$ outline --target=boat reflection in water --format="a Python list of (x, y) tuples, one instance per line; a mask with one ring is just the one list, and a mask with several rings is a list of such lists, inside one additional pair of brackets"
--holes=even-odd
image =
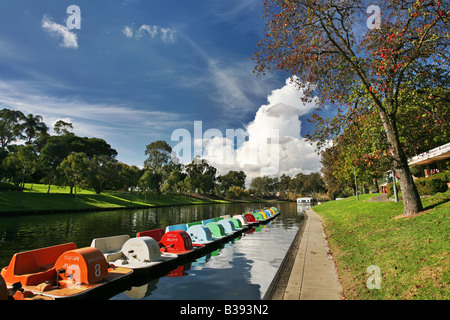
[(288, 204), (280, 216), (265, 224), (261, 224), (248, 230), (238, 237), (224, 244), (215, 250), (185, 265), (179, 266), (160, 278), (136, 284), (129, 290), (115, 296), (111, 299), (179, 300), (247, 300), (261, 299), (264, 295), (283, 260), (287, 251), (299, 229), (304, 210), (310, 206), (303, 205), (297, 209), (297, 204)]
[[(139, 269), (137, 261), (151, 261), (142, 267), (152, 267), (150, 271), (141, 276), (132, 276), (126, 288), (104, 296), (103, 299), (204, 299), (261, 299), (279, 267), (302, 222), (301, 211), (295, 203), (278, 203), (277, 207), (281, 214), (276, 215), (267, 210), (250, 211), (262, 207), (262, 204), (218, 205), (177, 208), (160, 208), (144, 210), (125, 210), (117, 212), (97, 213), (81, 213), (13, 218), (1, 218), (0, 231), (4, 236), (0, 246), (0, 259), (5, 266), (11, 258), (11, 252), (21, 252), (25, 248), (31, 250), (56, 244), (72, 242), (82, 247), (91, 246), (107, 258), (110, 253), (109, 242), (116, 239), (118, 235), (128, 235), (126, 240), (119, 243), (115, 249), (117, 257), (107, 261), (114, 267), (136, 264), (135, 271)], [(174, 241), (181, 243), (187, 230), (172, 230), (170, 236), (167, 230), (162, 236), (167, 235), (165, 243), (163, 237), (149, 240), (147, 235), (139, 239), (138, 233), (144, 231), (154, 231), (169, 226), (182, 225), (185, 221), (211, 233), (211, 243), (195, 243), (198, 239), (187, 242), (180, 248), (175, 247)], [(177, 255), (176, 262), (165, 268), (155, 269), (157, 260), (170, 254)], [(162, 252), (156, 256), (143, 259), (144, 253), (157, 252), (158, 246)], [(94, 239), (108, 243), (103, 250), (99, 243), (97, 249)], [(183, 254), (182, 251), (203, 252), (197, 255)], [(205, 250), (196, 250), (190, 245), (205, 246)], [(147, 248), (146, 252), (137, 252), (140, 247)], [(244, 212), (238, 217), (234, 215), (238, 212)], [(190, 218), (180, 222), (180, 217)], [(184, 259), (183, 255), (192, 257)], [(32, 240), (25, 244), (26, 239)]]

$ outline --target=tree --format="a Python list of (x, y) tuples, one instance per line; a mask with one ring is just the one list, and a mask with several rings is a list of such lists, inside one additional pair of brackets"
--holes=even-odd
[(68, 143), (72, 152), (81, 152), (85, 153), (88, 158), (92, 159), (96, 156), (104, 156), (110, 159), (114, 159), (117, 155), (117, 151), (110, 146), (106, 141), (100, 138), (96, 138), (80, 137), (70, 133), (61, 137), (67, 139), (67, 143)]
[(279, 179), (278, 188), (279, 190), (284, 192), (285, 193), (289, 193), (290, 189), (290, 187), (291, 177), (283, 173)]
[(185, 180), (186, 185), (192, 192), (207, 193), (212, 194), (215, 186), (217, 169), (212, 166), (204, 159), (195, 158), (190, 164), (186, 165), (185, 169), (187, 176)]
[(73, 192), (73, 188), (75, 187), (75, 195), (77, 191), (77, 188), (86, 177), (89, 166), (89, 161), (85, 153), (73, 153), (68, 156), (59, 164), (57, 168), (58, 170), (64, 178), (62, 182), (70, 187), (70, 194), (74, 193)]
[(72, 123), (69, 123), (62, 120), (58, 120), (55, 124), (54, 126), (54, 130), (56, 134), (61, 135), (71, 133), (71, 131), (68, 131), (73, 129), (73, 127)]
[(150, 170), (145, 170), (143, 175), (142, 176), (139, 181), (139, 185), (141, 189), (145, 191), (149, 191), (153, 192), (160, 193), (162, 180), (161, 174), (157, 172)]
[(217, 183), (216, 190), (217, 188), (219, 194), (226, 194), (227, 191), (229, 191), (230, 187), (238, 187), (242, 189), (245, 189), (245, 185), (246, 175), (243, 171), (230, 171), (226, 174), (218, 177), (217, 179)]
[(146, 146), (145, 154), (149, 157), (144, 161), (146, 167), (158, 172), (162, 170), (162, 168), (170, 162), (172, 149), (167, 143), (167, 142), (162, 140), (158, 140)]
[(134, 188), (139, 186), (139, 179), (141, 178), (142, 172), (138, 167), (134, 165), (130, 166), (126, 164), (122, 163), (118, 163), (119, 172), (118, 175), (118, 181), (119, 182), (115, 183), (115, 187), (120, 189), (126, 187), (130, 187), (132, 191)]
[(22, 184), (21, 185), (22, 190), (24, 187), (25, 180), (31, 177), (35, 170), (36, 169), (37, 155), (33, 147), (29, 145), (25, 146), (21, 146), (17, 147), (17, 151), (9, 153), (5, 159), (3, 165), (6, 172), (5, 176), (10, 179), (16, 185)]
[(51, 184), (55, 182), (58, 176), (57, 168), (62, 161), (70, 154), (69, 147), (60, 137), (53, 136), (47, 140), (40, 153), (40, 166), (43, 170), (45, 178), (44, 178), (48, 184), (47, 193), (50, 193)]
[(170, 174), (168, 178), (164, 181), (161, 190), (161, 192), (165, 194), (175, 194), (180, 193), (182, 188), (181, 184), (182, 184), (187, 175), (180, 170), (182, 169), (174, 169)]
[(320, 174), (320, 173), (315, 172), (317, 173), (312, 173), (306, 176), (306, 178), (304, 182), (304, 188), (306, 192), (312, 195), (316, 194), (314, 193), (319, 193), (324, 192), (326, 191), (324, 183)]
[(29, 114), (23, 119), (24, 121), (22, 125), (23, 129), (23, 130), (27, 137), (27, 144), (31, 144), (33, 139), (40, 133), (43, 134), (47, 133), (48, 129), (47, 125), (41, 121), (44, 119), (39, 115), (34, 116), (33, 114)]
[(246, 197), (249, 197), (250, 195), (249, 191), (242, 188), (238, 186), (231, 186), (227, 192), (227, 194), (226, 192), (227, 198), (238, 199), (242, 199)]
[(19, 139), (23, 138), (21, 121), (25, 118), (24, 114), (20, 111), (5, 109), (0, 110), (0, 149), (5, 152), (8, 151), (9, 145)]
[[(385, 132), (385, 139), (391, 155), (392, 166), (398, 175), (403, 194), (404, 214), (410, 215), (422, 211), (422, 204), (409, 169), (407, 155), (399, 134), (398, 123), (406, 102), (413, 100), (413, 94), (417, 88), (416, 82), (428, 74), (428, 79), (436, 79), (429, 85), (440, 85), (443, 71), (448, 69), (448, 25), (450, 12), (444, 1), (423, 1), (393, 0), (385, 1), (381, 9), (382, 15), (382, 27), (360, 31), (355, 24), (361, 13), (365, 13), (368, 6), (359, 1), (349, 0), (342, 1), (324, 0), (267, 0), (266, 5), (267, 30), (264, 40), (258, 43), (258, 50), (254, 58), (257, 62), (256, 71), (262, 74), (273, 67), (298, 76), (297, 84), (305, 90), (306, 97), (311, 99), (315, 93), (320, 99), (319, 103), (339, 104), (345, 109), (352, 111), (351, 107), (360, 97), (370, 102), (360, 107), (375, 110)], [(319, 122), (320, 117), (314, 119)]]
[(272, 178), (267, 176), (263, 176), (261, 177), (257, 177), (253, 179), (252, 178), (251, 185), (250, 185), (253, 190), (254, 188), (255, 193), (262, 196), (267, 196), (271, 194), (272, 193), (276, 192), (278, 183), (278, 178)]
[(99, 154), (101, 155), (94, 155), (94, 157), (89, 160), (89, 169), (86, 180), (88, 185), (94, 189), (97, 194), (100, 194), (104, 190), (109, 188), (113, 186), (113, 182), (117, 179), (118, 171), (117, 160), (111, 158), (106, 155)]
[(294, 193), (299, 194), (308, 194), (312, 195), (315, 193), (324, 192), (326, 188), (322, 179), (321, 175), (318, 173), (305, 174), (303, 173), (298, 173), (294, 178), (290, 179), (289, 184), (289, 190)]

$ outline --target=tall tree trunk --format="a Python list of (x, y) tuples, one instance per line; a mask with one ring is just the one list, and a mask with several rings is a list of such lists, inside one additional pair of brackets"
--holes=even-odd
[(379, 112), (381, 120), (383, 124), (387, 138), (388, 143), (391, 148), (393, 160), (393, 168), (398, 177), (402, 194), (404, 209), (404, 215), (407, 216), (417, 213), (423, 210), (421, 200), (408, 165), (408, 160), (404, 152), (399, 139), (398, 132), (395, 120), (387, 115), (382, 109)]

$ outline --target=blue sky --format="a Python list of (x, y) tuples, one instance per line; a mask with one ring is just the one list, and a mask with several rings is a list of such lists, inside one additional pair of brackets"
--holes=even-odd
[[(19, 109), (23, 112), (42, 115), (46, 124), (50, 126), (59, 119), (72, 122), (76, 135), (103, 138), (119, 152), (118, 159), (126, 164), (143, 166), (145, 145), (162, 138), (173, 146), (177, 143), (170, 140), (174, 129), (183, 128), (193, 132), (194, 121), (202, 121), (203, 129), (214, 128), (221, 130), (245, 128), (254, 121), (257, 113), (275, 90), (279, 90), (286, 86), (286, 75), (274, 73), (259, 77), (252, 73), (254, 64), (251, 58), (255, 51), (256, 43), (263, 38), (264, 28), (262, 0), (202, 0), (192, 1), (178, 0), (166, 1), (144, 0), (35, 1), (18, 0), (0, 2), (0, 107)], [(66, 11), (70, 5), (77, 5), (81, 11), (80, 29), (68, 30), (66, 21), (69, 16)], [(294, 118), (301, 116), (300, 132), (292, 134), (300, 139), (308, 129), (305, 119), (312, 114), (312, 108), (308, 108), (299, 113), (293, 113)], [(314, 165), (303, 170), (314, 171), (317, 167), (317, 157)]]

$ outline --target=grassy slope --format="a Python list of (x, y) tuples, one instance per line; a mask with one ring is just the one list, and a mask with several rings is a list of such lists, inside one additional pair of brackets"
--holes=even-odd
[[(366, 200), (374, 195), (363, 195), (358, 203), (353, 197), (338, 201), (332, 201), (313, 208), (322, 218), (332, 252), (336, 260), (345, 295), (349, 299), (425, 299), (446, 300), (450, 299), (450, 261), (449, 257), (450, 245), (450, 190), (445, 193), (423, 199), (425, 212), (417, 216), (409, 218), (398, 218), (403, 212), (403, 203), (383, 202), (370, 202)], [(370, 265), (377, 265), (381, 271), (381, 289), (375, 289), (369, 290), (366, 283), (370, 275), (365, 272)]]
[[(90, 209), (105, 208), (121, 208), (141, 206), (155, 206), (195, 204), (211, 203), (212, 201), (173, 195), (160, 195), (150, 194), (146, 197), (143, 195), (116, 192), (112, 193), (103, 193), (98, 195), (91, 191), (87, 190), (81, 190), (77, 192), (77, 200), (75, 203), (75, 195), (69, 193), (69, 188), (61, 188), (53, 186), (47, 195), (47, 186), (34, 184), (32, 190), (29, 184), (23, 193), (17, 192), (0, 192), (0, 212), (23, 211), (56, 210)], [(215, 202), (222, 202), (226, 203), (226, 201), (213, 201)], [(19, 206), (19, 200), (21, 205)]]

